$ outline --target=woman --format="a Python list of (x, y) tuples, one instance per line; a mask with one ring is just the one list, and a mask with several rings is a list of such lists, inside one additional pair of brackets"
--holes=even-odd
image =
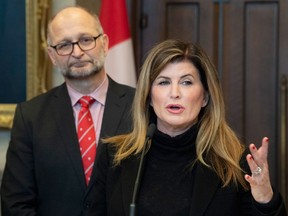
[[(225, 120), (223, 97), (215, 68), (203, 50), (198, 46), (176, 40), (168, 40), (159, 44), (152, 49), (144, 63), (139, 79), (133, 106), (133, 131), (128, 134), (107, 138), (98, 152), (96, 190), (97, 190), (95, 207), (96, 215), (129, 215), (129, 206), (132, 201), (134, 185), (138, 170), (141, 152), (145, 151), (144, 165), (140, 185), (139, 193), (136, 200), (136, 212), (138, 216), (164, 215), (168, 216), (197, 215), (219, 215), (223, 216), (252, 215), (286, 215), (284, 204), (280, 194), (271, 187), (267, 160), (268, 146), (268, 138), (263, 138), (261, 146), (258, 150), (253, 143), (249, 147), (251, 153), (245, 153), (245, 147), (240, 142)], [(157, 125), (157, 129), (147, 149), (144, 145), (148, 126), (152, 122)]]

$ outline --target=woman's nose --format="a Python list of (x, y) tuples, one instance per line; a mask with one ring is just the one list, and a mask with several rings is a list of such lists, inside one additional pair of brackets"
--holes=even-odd
[(171, 84), (171, 97), (174, 98), (180, 98), (181, 94), (181, 92), (179, 86), (177, 84), (173, 84), (172, 86)]

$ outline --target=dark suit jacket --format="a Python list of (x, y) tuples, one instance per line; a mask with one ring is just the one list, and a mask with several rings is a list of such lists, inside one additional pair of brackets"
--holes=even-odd
[[(193, 188), (192, 200), (190, 208), (190, 216), (262, 216), (273, 216), (286, 216), (286, 211), (283, 201), (279, 193), (275, 191), (272, 201), (268, 204), (261, 205), (256, 203), (253, 199), (250, 191), (244, 191), (244, 189), (238, 188), (231, 186), (222, 188), (220, 180), (214, 172), (199, 163), (196, 167), (195, 178)], [(113, 155), (113, 151), (109, 145), (102, 145), (97, 159), (96, 168), (95, 195), (95, 202), (92, 207), (95, 213), (94, 216), (102, 216), (106, 215), (113, 216), (129, 216), (129, 208), (131, 203), (135, 181), (139, 165), (139, 157), (133, 156), (123, 161), (119, 167), (112, 166)], [(273, 209), (274, 211), (264, 215), (261, 211), (269, 210)]]
[[(18, 105), (16, 111), (11, 135), (11, 139), (7, 153), (7, 161), (3, 176), (1, 191), (2, 201), (2, 216), (14, 215), (25, 216), (23, 215), (60, 216), (69, 216), (92, 215), (90, 209), (95, 190), (92, 186), (95, 179), (95, 171), (93, 171), (90, 184), (86, 186), (73, 114), (73, 110), (71, 106), (71, 102), (65, 83), (38, 97)], [(109, 84), (100, 137), (104, 137), (112, 135), (125, 133), (129, 131), (131, 127), (130, 107), (134, 96), (134, 89), (130, 87), (118, 84), (109, 78)]]

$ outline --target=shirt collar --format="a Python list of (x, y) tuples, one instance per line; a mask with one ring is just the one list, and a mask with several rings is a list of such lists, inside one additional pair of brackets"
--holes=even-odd
[[(96, 101), (102, 105), (105, 105), (106, 97), (108, 89), (109, 82), (108, 79), (107, 75), (106, 75), (103, 81), (98, 88), (96, 88), (93, 92), (88, 95), (92, 97), (96, 100)], [(66, 86), (67, 86), (68, 93), (71, 99), (72, 106), (75, 106), (80, 98), (85, 95), (80, 93), (74, 89), (66, 82)]]

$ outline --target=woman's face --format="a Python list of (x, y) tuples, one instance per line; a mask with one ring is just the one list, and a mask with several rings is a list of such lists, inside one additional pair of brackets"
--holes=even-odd
[(176, 136), (184, 132), (197, 122), (199, 113), (202, 107), (206, 106), (207, 102), (205, 90), (201, 82), (199, 73), (195, 66), (190, 61), (182, 61), (184, 62), (170, 63), (164, 68), (156, 78), (152, 84), (151, 91), (151, 104), (157, 116), (157, 129), (171, 136)]

